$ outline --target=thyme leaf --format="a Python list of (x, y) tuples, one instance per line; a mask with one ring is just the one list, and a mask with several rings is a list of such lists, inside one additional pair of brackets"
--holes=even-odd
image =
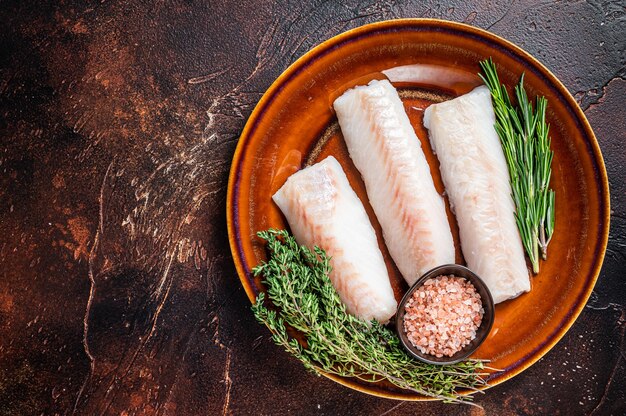
[[(471, 360), (448, 366), (428, 365), (415, 360), (404, 351), (396, 334), (376, 321), (366, 322), (348, 314), (329, 278), (331, 270), (330, 259), (322, 249), (316, 247), (312, 250), (298, 244), (287, 231), (270, 229), (258, 233), (259, 237), (267, 241), (269, 260), (253, 268), (254, 276), (263, 276), (267, 291), (259, 294), (252, 309), (257, 320), (270, 328), (274, 342), (300, 360), (307, 369), (320, 375), (325, 373), (354, 378), (368, 382), (386, 381), (396, 386), (422, 395), (453, 402), (468, 402), (472, 395), (460, 395), (460, 390), (478, 391), (477, 388), (486, 384), (482, 377), (483, 361)], [(299, 342), (290, 327), (303, 336), (304, 342)]]

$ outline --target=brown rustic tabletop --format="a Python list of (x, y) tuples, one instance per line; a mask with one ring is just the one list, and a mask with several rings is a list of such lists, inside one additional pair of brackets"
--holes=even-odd
[[(152, 2), (66, 1), (3, 1), (0, 6), (0, 415), (98, 414), (244, 414), (509, 415), (526, 414), (625, 414), (626, 364), (624, 341), (626, 318), (626, 6), (623, 1), (446, 1), (197, 1), (169, 0)], [(289, 64), (321, 41), (362, 24), (401, 17), (434, 17), (463, 22), (495, 32), (529, 51), (556, 74), (579, 102), (594, 129), (604, 155), (611, 186), (611, 233), (603, 269), (592, 297), (571, 330), (543, 359), (521, 374), (475, 398), (482, 407), (393, 401), (365, 395), (306, 372), (302, 365), (271, 342), (268, 330), (255, 322), (231, 260), (226, 229), (225, 198), (230, 161), (245, 121), (264, 91)]]

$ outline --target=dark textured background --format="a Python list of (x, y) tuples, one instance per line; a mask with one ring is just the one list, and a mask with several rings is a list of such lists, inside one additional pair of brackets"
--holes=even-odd
[[(487, 1), (468, 4), (464, 1), (344, 1), (241, 2), (164, 0), (151, 2), (60, 1), (52, 6), (36, 1), (0, 1), (0, 415), (77, 414), (407, 414), (529, 414), (625, 414), (626, 360), (624, 345), (626, 315), (626, 7), (624, 1)], [(305, 372), (301, 365), (269, 341), (267, 330), (255, 323), (231, 261), (225, 226), (225, 198), (228, 170), (239, 132), (262, 93), (287, 66), (314, 45), (345, 30), (370, 22), (400, 17), (436, 17), (469, 23), (496, 33), (526, 49), (553, 71), (579, 101), (599, 139), (611, 183), (612, 223), (606, 260), (592, 298), (569, 333), (547, 356), (524, 373), (476, 398), (485, 410), (464, 406), (390, 401), (361, 394)]]

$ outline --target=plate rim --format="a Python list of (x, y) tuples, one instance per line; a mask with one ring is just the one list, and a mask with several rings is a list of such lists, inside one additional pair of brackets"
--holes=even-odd
[[(584, 308), (597, 282), (605, 256), (610, 226), (610, 192), (606, 169), (598, 141), (584, 113), (570, 92), (550, 70), (528, 52), (511, 42), (489, 31), (463, 23), (433, 18), (401, 18), (370, 23), (343, 32), (324, 41), (308, 51), (287, 67), (269, 86), (251, 113), (238, 140), (231, 164), (228, 180), (226, 206), (227, 225), (229, 244), (238, 277), (251, 303), (255, 304), (257, 292), (246, 280), (247, 274), (237, 232), (237, 219), (233, 217), (239, 202), (235, 198), (239, 182), (240, 167), (246, 145), (264, 111), (271, 103), (275, 94), (281, 90), (284, 83), (290, 79), (299, 68), (318, 55), (342, 44), (354, 37), (391, 28), (401, 29), (423, 26), (438, 27), (460, 32), (492, 43), (510, 52), (535, 67), (537, 74), (544, 78), (564, 99), (584, 133), (590, 140), (585, 140), (597, 169), (596, 178), (601, 193), (599, 201), (603, 209), (600, 216), (604, 223), (599, 232), (601, 237), (596, 249), (596, 261), (589, 272), (591, 277), (586, 288), (578, 296), (575, 304), (558, 327), (548, 336), (549, 340), (538, 346), (521, 359), (522, 363), (514, 363), (510, 371), (503, 370), (492, 374), (489, 380), (490, 384), (478, 388), (483, 391), (502, 383), (521, 373), (541, 359), (561, 340), (574, 323)], [(369, 395), (391, 399), (414, 401), (429, 401), (437, 399), (412, 393), (388, 392), (373, 389), (348, 379), (323, 372), (324, 376), (342, 385)], [(473, 393), (469, 391), (460, 394), (468, 394)]]

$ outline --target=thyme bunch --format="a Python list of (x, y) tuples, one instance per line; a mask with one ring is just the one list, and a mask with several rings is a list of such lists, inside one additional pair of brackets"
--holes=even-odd
[(483, 74), (479, 74), (491, 92), (493, 105), (496, 118), (495, 129), (501, 141), (508, 167), (512, 186), (512, 195), (516, 208), (515, 217), (524, 247), (531, 261), (534, 273), (539, 273), (539, 252), (543, 259), (547, 260), (547, 247), (554, 231), (555, 215), (555, 193), (549, 187), (553, 154), (550, 148), (549, 126), (546, 122), (545, 116), (547, 101), (545, 97), (537, 97), (535, 110), (524, 88), (524, 73), (514, 91), (517, 105), (513, 105), (505, 86), (500, 83), (495, 65), (490, 58), (479, 63)]
[[(331, 268), (329, 258), (323, 250), (317, 247), (312, 250), (298, 244), (287, 231), (271, 229), (257, 233), (259, 237), (267, 241), (269, 260), (253, 268), (254, 276), (263, 276), (267, 291), (259, 294), (252, 309), (257, 320), (270, 328), (274, 341), (301, 361), (307, 369), (320, 375), (324, 373), (355, 378), (368, 382), (377, 382), (383, 380), (403, 389), (434, 398), (457, 402), (465, 402), (472, 399), (470, 395), (460, 396), (459, 390), (477, 391), (477, 387), (486, 385), (479, 371), (484, 365), (480, 360), (472, 360), (449, 366), (427, 365), (412, 358), (403, 349), (395, 333), (374, 320), (366, 322), (348, 314), (329, 278)], [(298, 342), (289, 327), (303, 335), (305, 342)]]

